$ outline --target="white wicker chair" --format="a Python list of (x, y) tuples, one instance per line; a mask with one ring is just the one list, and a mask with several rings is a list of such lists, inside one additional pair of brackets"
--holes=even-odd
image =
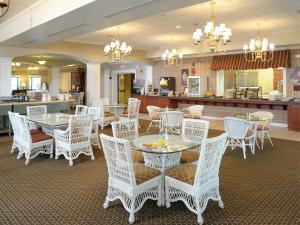
[[(202, 143), (203, 140), (207, 139), (209, 126), (209, 122), (204, 120), (194, 119), (183, 119), (182, 126), (182, 135), (183, 139), (199, 143)], [(181, 162), (184, 163), (188, 163), (193, 162), (198, 160), (199, 156), (199, 148), (182, 152), (181, 157)]]
[[(138, 123), (137, 119), (131, 119), (133, 120), (129, 120), (123, 121), (123, 120), (116, 122), (114, 122), (110, 125), (112, 125), (113, 136), (116, 138), (127, 139), (129, 140), (138, 137)], [(134, 162), (137, 162), (144, 163), (144, 158), (143, 153), (133, 150), (132, 153), (132, 158)]]
[(105, 98), (95, 97), (92, 100), (92, 106), (95, 107), (104, 107), (105, 112), (106, 111), (109, 111), (107, 107), (109, 104), (109, 98)]
[[(47, 106), (45, 105), (41, 105), (37, 106), (28, 106), (26, 107), (27, 115), (28, 116), (36, 115), (40, 115), (47, 114)], [(37, 124), (33, 122), (30, 122), (29, 120), (29, 128), (32, 129), (37, 129)]]
[(202, 116), (203, 111), (204, 107), (201, 105), (195, 105), (191, 106), (185, 109), (190, 113), (184, 115), (184, 118), (195, 119), (200, 119)]
[(130, 120), (113, 122), (112, 125), (111, 123), (112, 127), (113, 136), (117, 138), (126, 139), (132, 139), (137, 137), (138, 135), (138, 123), (137, 119), (132, 119)]
[(8, 114), (11, 126), (14, 134), (13, 138), (13, 142), (11, 150), (11, 153), (14, 153), (15, 150), (18, 149), (18, 140), (20, 137), (18, 135), (19, 130), (17, 128), (15, 116), (20, 114), (16, 113), (14, 113), (10, 111), (8, 111)]
[(85, 92), (80, 92), (80, 104), (83, 105), (84, 104), (84, 100)]
[(70, 101), (71, 107), (72, 108), (74, 109), (76, 106), (76, 105), (80, 105), (80, 96), (81, 98), (80, 93), (77, 92), (72, 94), (73, 101), (71, 103)]
[[(38, 115), (43, 116), (41, 115), (47, 114), (47, 106), (45, 105), (39, 105), (37, 106), (27, 106), (26, 108), (27, 112), (27, 116), (29, 117), (34, 115)], [(53, 136), (53, 130), (48, 126), (42, 125), (42, 131), (48, 135)], [(37, 129), (37, 127), (36, 123), (32, 122), (29, 121), (29, 126), (31, 130), (33, 129)]]
[(59, 155), (63, 155), (69, 161), (69, 165), (72, 166), (73, 164), (73, 160), (77, 158), (80, 154), (84, 154), (90, 156), (92, 160), (94, 160), (94, 156), (91, 145), (91, 140), (90, 140), (93, 121), (89, 115), (80, 115), (76, 116), (70, 116), (68, 129), (64, 131), (60, 130), (54, 130), (55, 144), (55, 148), (56, 154), (55, 159), (58, 159)]
[(219, 171), (221, 160), (225, 150), (227, 135), (226, 133), (214, 138), (204, 140), (201, 146), (200, 157), (197, 164), (188, 163), (173, 168), (165, 172), (166, 207), (170, 208), (170, 202), (183, 201), (189, 210), (197, 214), (197, 220), (198, 224), (204, 224), (202, 214), (206, 207), (209, 200), (210, 199), (217, 201), (220, 208), (224, 208), (224, 205), (219, 192)]
[(154, 128), (158, 127), (159, 130), (161, 126), (160, 112), (158, 112), (160, 108), (160, 107), (149, 105), (148, 107), (147, 105), (147, 110), (149, 114), (150, 119), (151, 121), (148, 127), (147, 132), (148, 132), (151, 127), (155, 127)]
[(123, 118), (130, 119), (138, 119), (139, 117), (139, 112), (141, 101), (137, 99), (136, 101), (134, 98), (130, 98), (128, 102), (127, 112), (123, 114), (120, 118), (121, 119), (125, 119)]
[(100, 147), (99, 136), (99, 124), (101, 112), (101, 108), (91, 107), (88, 108), (88, 112), (87, 114), (92, 116), (93, 122), (91, 137), (91, 144), (96, 145), (99, 147)]
[(181, 125), (183, 117), (183, 113), (178, 111), (165, 111), (167, 112), (162, 112), (160, 113), (161, 119), (161, 132), (170, 133), (175, 133), (179, 134), (180, 133)]
[(267, 139), (271, 142), (270, 143), (273, 147), (273, 143), (270, 136), (269, 131), (272, 121), (273, 117), (274, 117), (272, 113), (267, 111), (256, 111), (258, 112), (251, 113), (251, 115), (265, 120), (266, 121), (262, 121), (257, 124), (257, 128), (256, 137), (261, 140), (261, 147), (263, 150), (264, 144), (264, 139), (268, 138)]
[(76, 105), (75, 115), (82, 115), (87, 114), (88, 110), (88, 106), (80, 105)]
[(236, 148), (237, 147), (239, 147), (243, 149), (243, 155), (245, 160), (246, 158), (246, 147), (248, 146), (253, 154), (255, 153), (256, 133), (256, 124), (246, 120), (233, 117), (225, 117), (224, 120), (224, 128), (228, 135), (227, 147), (228, 146), (230, 146), (232, 150)]
[(26, 165), (28, 165), (30, 160), (31, 159), (35, 158), (37, 155), (42, 154), (50, 154), (50, 158), (54, 157), (53, 156), (53, 138), (50, 136), (42, 132), (35, 134), (31, 134), (27, 119), (25, 116), (19, 115), (15, 115), (16, 128), (17, 132), (19, 153), (17, 159), (19, 159), (24, 155), (25, 155), (26, 161)]
[(100, 115), (99, 124), (101, 128), (102, 131), (106, 125), (107, 126), (111, 124), (113, 122), (117, 120), (117, 117), (109, 113), (107, 115), (104, 111), (104, 106), (100, 107)]
[(134, 214), (141, 209), (147, 199), (157, 200), (158, 207), (161, 205), (161, 195), (162, 185), (160, 172), (154, 169), (146, 167), (142, 164), (132, 162), (131, 151), (128, 140), (113, 138), (101, 133), (100, 137), (108, 169), (109, 178), (108, 179), (108, 189), (106, 199), (104, 204), (104, 208), (108, 207), (110, 201), (121, 200), (122, 203), (126, 211), (130, 212), (129, 221), (132, 224), (135, 220)]

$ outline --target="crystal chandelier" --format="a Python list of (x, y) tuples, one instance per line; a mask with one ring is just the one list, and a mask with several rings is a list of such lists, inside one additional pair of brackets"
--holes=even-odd
[(182, 60), (183, 56), (183, 53), (179, 52), (174, 48), (170, 49), (172, 50), (166, 49), (165, 51), (162, 55), (162, 59), (163, 59), (165, 64), (169, 66), (177, 66), (180, 60)]
[(258, 28), (257, 35), (257, 39), (251, 39), (250, 42), (249, 46), (246, 44), (243, 45), (243, 49), (245, 53), (245, 57), (246, 61), (250, 62), (254, 62), (258, 60), (261, 60), (262, 62), (271, 61), (273, 58), (273, 54), (275, 49), (275, 45), (273, 43), (269, 43), (267, 38), (261, 38), (260, 30), (259, 28), (259, 24), (257, 24)]
[(211, 17), (211, 21), (207, 23), (204, 27), (203, 33), (201, 28), (196, 29), (196, 30), (193, 34), (194, 45), (198, 45), (201, 41), (201, 37), (205, 36), (204, 37), (204, 43), (205, 51), (217, 52), (222, 51), (226, 51), (227, 46), (230, 41), (230, 37), (232, 36), (231, 28), (226, 27), (225, 23), (221, 23), (220, 26), (215, 26), (215, 20), (214, 9), (215, 1), (213, 0), (211, 3), (212, 14)]
[(130, 55), (132, 51), (132, 47), (126, 44), (126, 42), (120, 42), (119, 37), (119, 29), (118, 27), (116, 38), (112, 40), (110, 44), (106, 45), (104, 48), (104, 52), (106, 56), (110, 54), (113, 62), (122, 62), (126, 61), (126, 57)]

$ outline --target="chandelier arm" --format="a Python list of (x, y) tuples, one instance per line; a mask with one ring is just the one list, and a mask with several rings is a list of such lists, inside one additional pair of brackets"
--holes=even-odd
[[(245, 60), (248, 62), (253, 62), (253, 54), (251, 53), (245, 53), (244, 56), (245, 56)], [(248, 54), (252, 55), (251, 56), (251, 59), (248, 58)]]
[(271, 57), (268, 59), (267, 60), (267, 56), (265, 60), (265, 61), (269, 61), (268, 62), (273, 60), (274, 53), (272, 52), (274, 51), (270, 52), (271, 53)]

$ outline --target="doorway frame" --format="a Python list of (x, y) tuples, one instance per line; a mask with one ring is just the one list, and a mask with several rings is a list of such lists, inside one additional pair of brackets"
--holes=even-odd
[(112, 83), (111, 87), (112, 87), (111, 91), (112, 95), (111, 94), (112, 98), (111, 100), (110, 98), (110, 102), (114, 103), (118, 103), (118, 74), (134, 74), (135, 80), (136, 78), (137, 70), (135, 69), (127, 69), (123, 70), (112, 70), (112, 80), (111, 78)]

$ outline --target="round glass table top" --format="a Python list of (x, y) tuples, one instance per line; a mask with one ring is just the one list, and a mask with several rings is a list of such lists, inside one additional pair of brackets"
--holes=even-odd
[(178, 135), (173, 135), (167, 134), (169, 135), (161, 134), (152, 134), (148, 135), (143, 135), (136, 138), (130, 140), (131, 147), (136, 150), (149, 153), (166, 154), (167, 154), (184, 151), (187, 150), (200, 146), (200, 143), (197, 143), (193, 142), (183, 139), (183, 137)]

